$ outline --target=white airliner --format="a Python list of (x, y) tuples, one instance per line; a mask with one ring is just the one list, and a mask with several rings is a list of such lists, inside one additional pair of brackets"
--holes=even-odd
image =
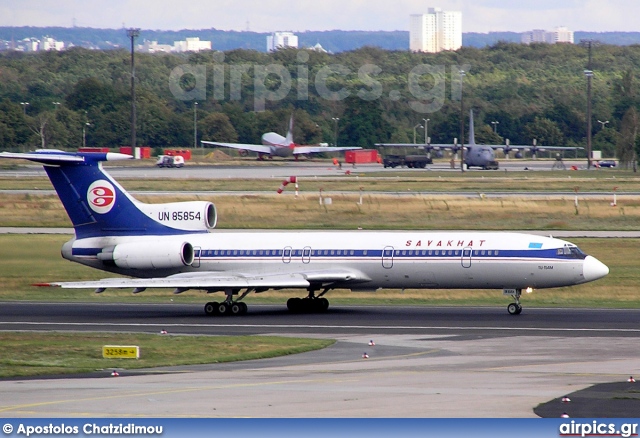
[[(507, 154), (511, 151), (516, 152), (516, 158), (522, 158), (521, 150), (531, 152), (534, 157), (540, 152), (549, 150), (554, 151), (574, 151), (584, 148), (580, 147), (550, 146), (537, 146), (534, 141), (534, 145), (480, 145), (475, 142), (473, 111), (470, 111), (469, 134), (469, 143), (464, 146), (465, 151), (464, 158), (464, 162), (468, 169), (472, 167), (478, 167), (485, 170), (497, 170), (500, 164), (496, 161), (495, 150), (500, 150)], [(429, 154), (433, 151), (451, 150), (454, 154), (462, 149), (461, 144), (438, 144), (390, 143), (379, 143), (375, 146), (388, 147), (416, 147), (425, 150)]]
[(374, 291), (381, 288), (406, 289), (501, 289), (515, 301), (507, 306), (509, 314), (519, 314), (522, 309), (520, 298), (522, 290), (571, 286), (596, 280), (608, 274), (608, 267), (569, 242), (553, 238), (527, 234), (499, 232), (417, 231), (216, 231), (217, 215), (215, 205), (205, 201), (150, 204), (140, 203), (103, 170), (101, 161), (129, 159), (128, 155), (113, 153), (72, 153), (50, 150), (41, 150), (29, 153), (0, 153), (0, 158), (28, 159), (43, 165), (74, 226), (76, 236), (62, 246), (62, 257), (98, 269), (137, 278), (109, 278), (95, 281), (57, 282), (42, 284), (67, 288), (94, 288), (98, 293), (108, 288), (132, 288), (135, 294), (149, 288), (171, 288), (180, 293), (191, 289), (225, 293), (226, 299), (221, 302), (208, 302), (204, 311), (210, 315), (246, 313), (248, 306), (241, 300), (251, 292), (259, 293), (272, 289), (306, 289), (307, 297), (288, 299), (287, 306), (292, 311), (324, 311), (330, 305), (324, 294), (333, 289), (349, 289), (353, 291)]
[(349, 146), (345, 147), (313, 146), (296, 145), (293, 140), (293, 115), (289, 122), (289, 127), (286, 138), (274, 132), (269, 132), (262, 135), (262, 145), (234, 143), (227, 143), (206, 141), (202, 140), (201, 143), (215, 146), (231, 148), (243, 151), (250, 151), (257, 152), (260, 160), (265, 156), (291, 157), (295, 157), (317, 153), (342, 151), (362, 149), (359, 147), (353, 147)]

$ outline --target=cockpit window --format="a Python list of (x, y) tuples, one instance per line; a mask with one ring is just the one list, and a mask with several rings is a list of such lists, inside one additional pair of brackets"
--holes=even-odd
[(559, 255), (561, 255), (565, 257), (565, 258), (582, 259), (586, 258), (587, 255), (578, 248), (579, 247), (573, 246), (566, 246), (562, 248), (558, 248), (557, 253)]

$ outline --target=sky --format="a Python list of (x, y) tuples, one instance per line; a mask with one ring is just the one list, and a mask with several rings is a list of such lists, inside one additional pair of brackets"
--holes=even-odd
[(48, 2), (40, 0), (0, 0), (0, 26), (51, 26), (72, 27), (74, 23), (81, 27), (109, 28), (134, 27), (145, 29), (171, 30), (190, 29), (250, 30), (257, 32), (321, 30), (408, 30), (410, 14), (425, 13), (429, 7), (438, 7), (444, 10), (462, 11), (463, 32), (524, 31), (535, 29), (552, 29), (559, 26), (565, 26), (574, 31), (640, 31), (640, 1), (632, 0), (394, 0), (190, 0), (183, 1), (171, 0), (59, 0)]

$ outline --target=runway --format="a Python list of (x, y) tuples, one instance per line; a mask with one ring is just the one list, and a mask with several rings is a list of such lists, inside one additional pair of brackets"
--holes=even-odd
[[(170, 336), (199, 334), (212, 335), (246, 334), (319, 337), (337, 339), (337, 343), (328, 349), (275, 359), (130, 372), (122, 371), (120, 378), (113, 378), (105, 371), (81, 378), (9, 381), (0, 381), (0, 393), (13, 395), (1, 401), (0, 412), (7, 417), (35, 416), (44, 417), (86, 416), (255, 417), (535, 417), (533, 409), (540, 404), (598, 383), (621, 381), (638, 371), (640, 355), (638, 348), (640, 310), (564, 309), (527, 308), (517, 317), (509, 316), (504, 308), (357, 306), (333, 306), (327, 314), (289, 315), (283, 306), (250, 305), (246, 317), (204, 317), (201, 305), (163, 304), (3, 303), (0, 307), (0, 330), (129, 331), (156, 333), (166, 329)], [(558, 403), (558, 409), (569, 409)]]
[[(359, 175), (369, 175), (374, 174), (381, 177), (395, 175), (400, 172), (410, 175), (428, 174), (432, 171), (461, 172), (460, 168), (451, 169), (448, 162), (437, 162), (424, 169), (412, 169), (404, 167), (386, 168), (378, 163), (335, 166), (331, 162), (280, 160), (261, 162), (247, 159), (238, 164), (226, 164), (222, 163), (210, 164), (188, 163), (182, 168), (158, 168), (147, 164), (135, 166), (110, 165), (105, 167), (109, 174), (118, 179), (124, 178), (177, 179), (191, 178), (198, 179), (254, 179), (285, 178), (294, 175), (303, 178), (320, 178), (346, 176), (344, 174)], [(488, 177), (495, 176), (504, 176), (511, 171), (553, 171), (553, 161), (541, 160), (501, 160), (499, 171), (487, 171), (476, 169), (464, 170), (470, 172), (480, 172)], [(41, 176), (46, 178), (46, 173), (41, 166), (30, 164), (14, 169), (0, 169), (0, 176), (16, 178)], [(566, 167), (585, 168), (586, 160), (565, 160)], [(593, 169), (594, 172), (608, 172), (609, 169)]]

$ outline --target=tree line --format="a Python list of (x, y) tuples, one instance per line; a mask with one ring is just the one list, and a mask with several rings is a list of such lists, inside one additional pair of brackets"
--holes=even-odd
[[(468, 48), (435, 54), (389, 51), (371, 47), (335, 54), (293, 48), (267, 53), (250, 50), (211, 51), (183, 54), (136, 54), (137, 144), (155, 147), (188, 147), (194, 145), (194, 130), (200, 140), (259, 143), (262, 133), (270, 131), (285, 133), (291, 113), (295, 116), (294, 140), (301, 144), (323, 143), (369, 147), (378, 142), (422, 142), (426, 133), (433, 143), (452, 143), (459, 135), (461, 104), (474, 111), (477, 142), (494, 143), (531, 144), (534, 138), (541, 145), (586, 146), (586, 86), (587, 50), (579, 45), (498, 43), (482, 49)], [(38, 147), (73, 149), (82, 145), (112, 147), (130, 144), (130, 54), (124, 50), (98, 51), (74, 48), (63, 52), (26, 53), (10, 52), (0, 53), (0, 141), (4, 150), (23, 150)], [(599, 46), (593, 48), (592, 116), (593, 149), (630, 163), (639, 149), (640, 97), (635, 71), (640, 67), (640, 46)]]

